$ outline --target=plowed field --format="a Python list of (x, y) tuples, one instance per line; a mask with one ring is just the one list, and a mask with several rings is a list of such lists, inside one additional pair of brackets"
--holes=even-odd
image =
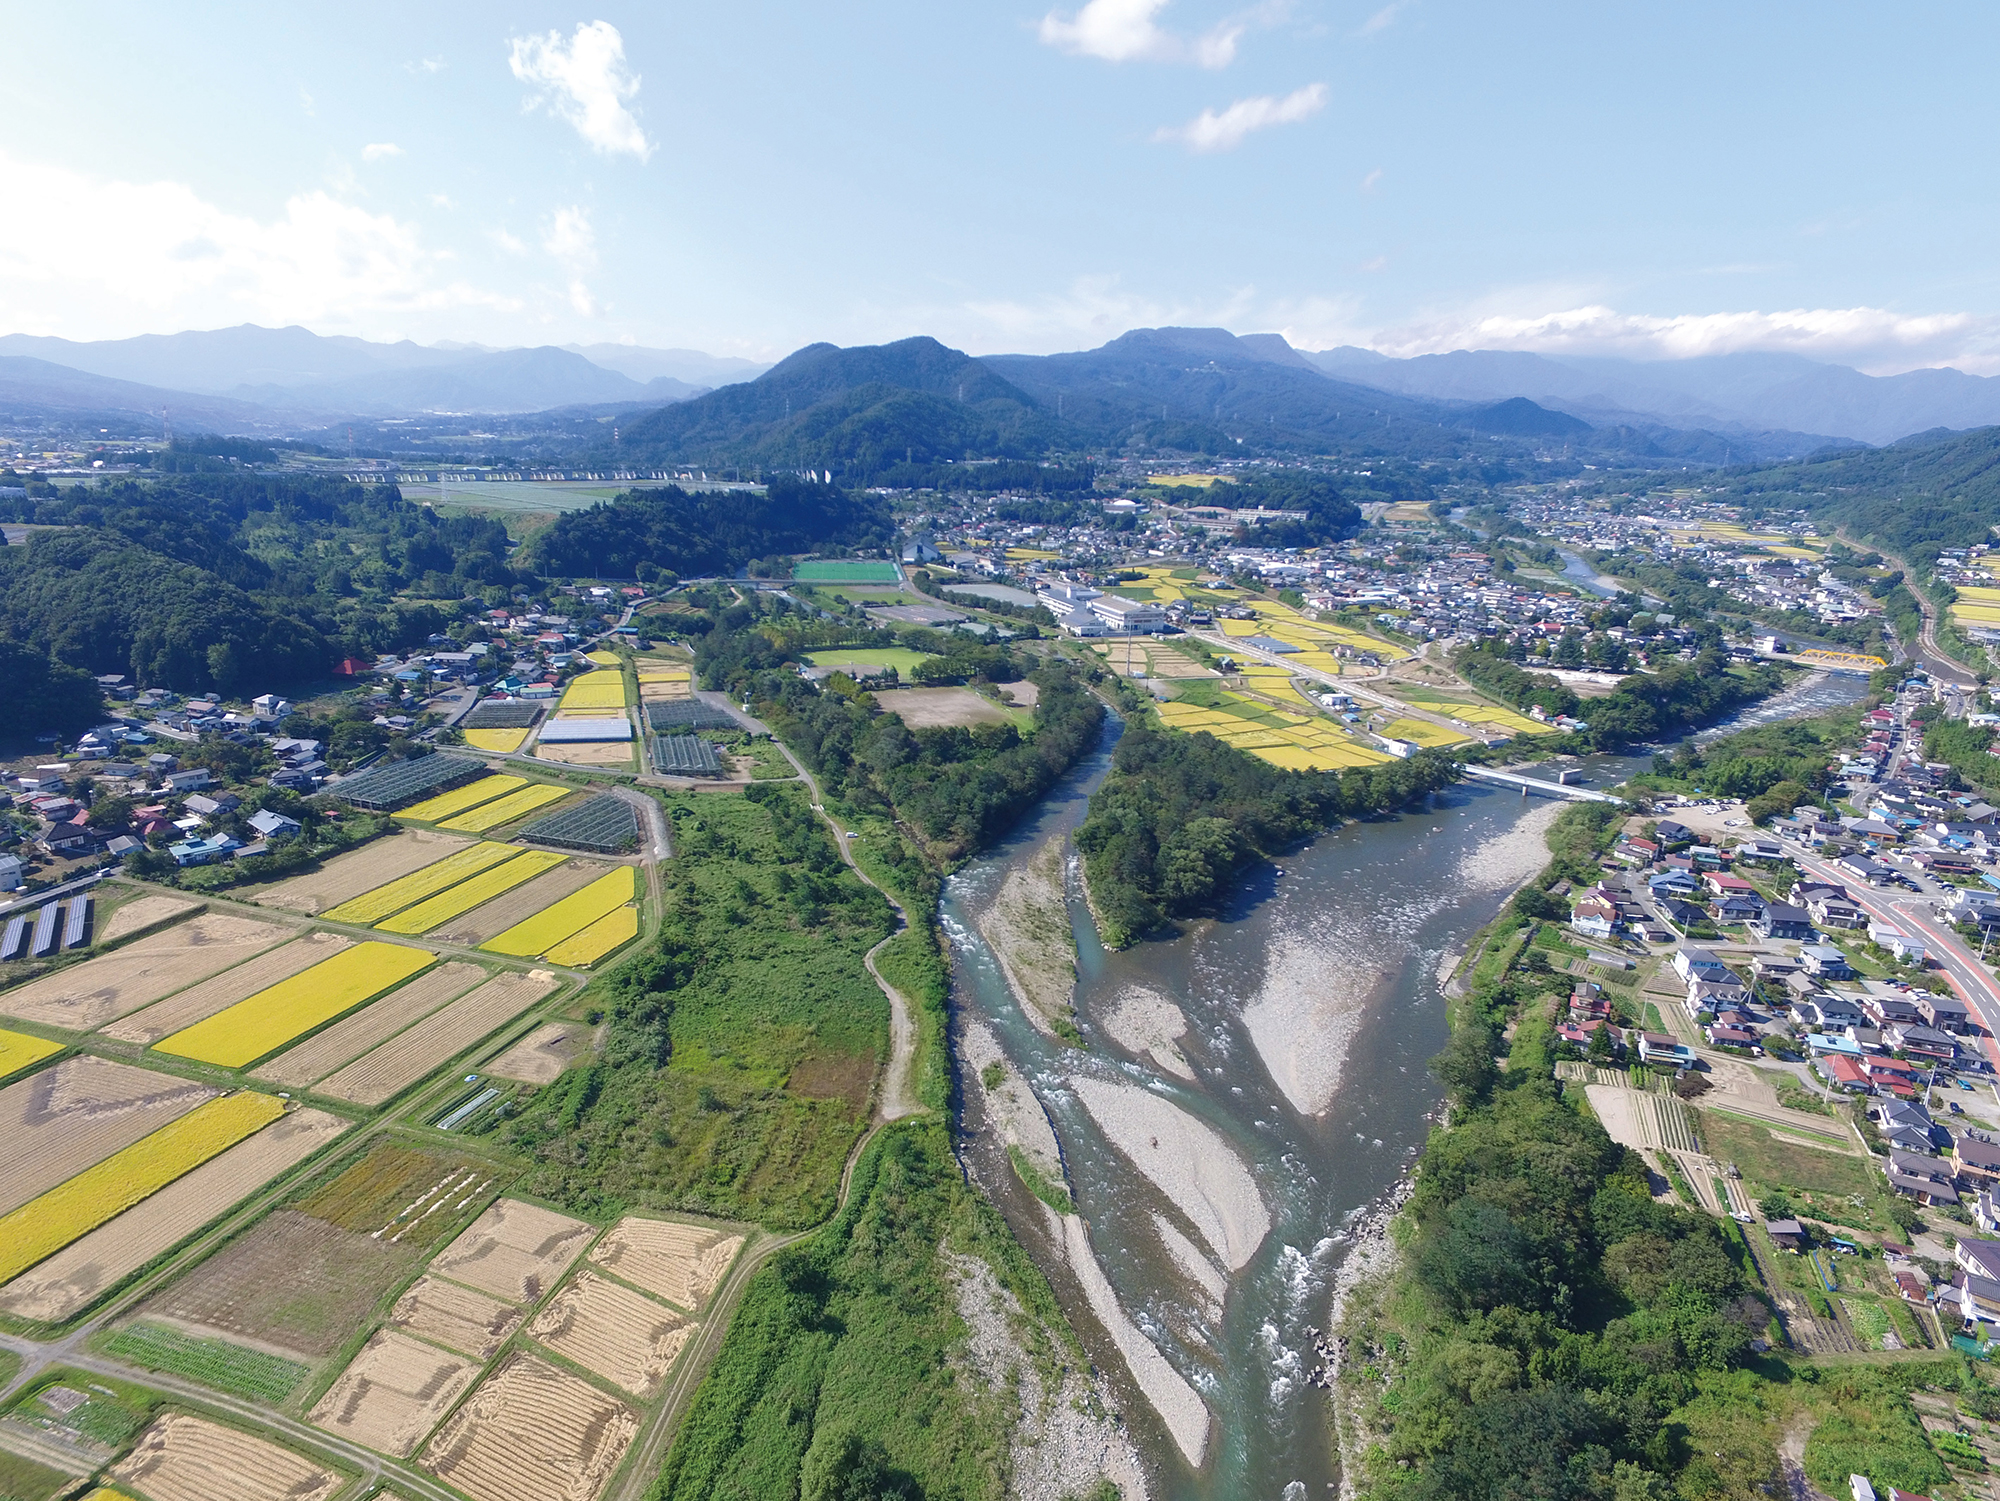
[(494, 1298), (427, 1275), (411, 1287), (397, 1303), (390, 1321), (412, 1333), (481, 1360), (490, 1359), (521, 1322), (522, 1311)]
[(310, 1417), (317, 1426), (396, 1457), (408, 1457), (479, 1374), (478, 1365), (396, 1332), (377, 1331), (314, 1408)]
[(0, 993), (0, 1013), (43, 1024), (80, 1031), (91, 1030), (246, 959), (290, 936), (290, 930), (254, 919), (209, 912), (137, 940), (117, 950)]
[(529, 1334), (559, 1354), (642, 1399), (653, 1396), (697, 1327), (684, 1316), (611, 1280), (586, 1272), (559, 1291), (530, 1324)]
[(406, 829), (326, 862), (319, 870), (275, 884), (250, 898), (263, 905), (317, 915), (372, 890), (399, 879), (469, 847), (469, 840), (431, 831)]
[(97, 945), (106, 945), (159, 924), (198, 910), (199, 904), (185, 899), (160, 895), (146, 895), (122, 904), (102, 925), (95, 938)]
[(111, 1469), (111, 1479), (154, 1501), (326, 1501), (342, 1484), (344, 1478), (281, 1446), (196, 1417), (171, 1412), (154, 1421), (127, 1456)]
[(422, 1464), (434, 1474), (480, 1501), (596, 1501), (636, 1433), (637, 1421), (631, 1411), (581, 1379), (531, 1357), (515, 1357), (473, 1394), (426, 1449)]
[(486, 1072), (495, 1076), (537, 1085), (551, 1083), (589, 1047), (589, 1029), (579, 1022), (550, 1023), (536, 1029), (486, 1065)]
[(325, 1076), (430, 1013), (484, 978), (486, 972), (474, 965), (452, 961), (422, 975), (377, 1001), (258, 1066), (252, 1076), (299, 1088)]
[(349, 1122), (318, 1110), (293, 1110), (0, 1288), (0, 1310), (25, 1319), (58, 1322), (69, 1318), (101, 1294), (345, 1132)]
[(517, 1200), (499, 1199), (434, 1260), (431, 1271), (511, 1302), (524, 1304), (534, 1302), (570, 1267), (596, 1233), (590, 1224)]
[(744, 1243), (741, 1235), (715, 1228), (670, 1221), (629, 1217), (617, 1223), (591, 1252), (590, 1261), (620, 1278), (687, 1309), (699, 1312)]
[(505, 1023), (556, 988), (555, 977), (536, 973), (501, 975), (404, 1031), (321, 1082), (319, 1093), (371, 1107), (381, 1105)]
[(7, 1212), (216, 1096), (216, 1089), (83, 1054), (67, 1060), (0, 1091), (0, 1213)]
[(334, 934), (315, 932), (259, 956), (106, 1026), (101, 1034), (149, 1046), (163, 1039), (353, 946), (353, 940)]

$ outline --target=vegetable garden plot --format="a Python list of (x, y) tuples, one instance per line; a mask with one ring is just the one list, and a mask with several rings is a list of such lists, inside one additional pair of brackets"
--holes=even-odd
[(600, 794), (526, 826), (515, 836), (523, 841), (595, 853), (614, 854), (635, 850), (640, 838), (638, 809), (617, 796)]
[(243, 1067), (411, 977), (435, 962), (435, 956), (424, 950), (383, 943), (362, 943), (174, 1035), (156, 1045), (159, 1052), (233, 1068)]
[(444, 754), (435, 754), (408, 761), (393, 762), (341, 780), (324, 789), (332, 796), (355, 807), (376, 811), (389, 811), (487, 772), (484, 763), (474, 758)]

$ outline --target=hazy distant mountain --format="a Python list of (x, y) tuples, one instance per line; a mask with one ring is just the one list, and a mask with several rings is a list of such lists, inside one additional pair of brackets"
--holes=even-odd
[(1462, 351), (1400, 360), (1345, 346), (1307, 355), (1317, 367), (1342, 380), (1407, 395), (1456, 400), (1497, 400), (1519, 395), (1558, 408), (1600, 426), (1619, 421), (1650, 420), (1674, 426), (1839, 437), (1876, 445), (1937, 427), (1964, 429), (2000, 422), (2000, 378), (1971, 376), (1952, 369), (1920, 370), (1883, 378), (1789, 354), (1744, 353), (1676, 361), (1637, 361), (1496, 351)]
[(320, 384), (376, 372), (453, 364), (467, 357), (464, 353), (425, 347), (406, 340), (388, 345), (345, 336), (322, 336), (297, 326), (273, 329), (247, 324), (231, 328), (88, 342), (16, 334), (0, 336), (0, 355), (26, 355), (94, 374), (181, 391), (223, 394), (245, 387), (290, 387)]
[(711, 388), (753, 380), (772, 368), (769, 364), (733, 357), (718, 357), (694, 350), (652, 348), (611, 343), (560, 346), (600, 366), (644, 383), (665, 376), (693, 386)]
[(167, 421), (182, 431), (205, 429), (238, 433), (269, 432), (275, 425), (272, 413), (246, 402), (162, 388), (91, 374), (30, 357), (0, 354), (0, 416), (20, 417), (58, 415), (74, 420), (83, 417), (119, 420), (119, 436), (162, 433)]
[(505, 413), (535, 412), (580, 405), (681, 401), (704, 390), (665, 376), (643, 384), (551, 345), (538, 348), (454, 355), (450, 363), (376, 371), (320, 383), (237, 388), (236, 395), (266, 404), (328, 412), (381, 415), (426, 411)]

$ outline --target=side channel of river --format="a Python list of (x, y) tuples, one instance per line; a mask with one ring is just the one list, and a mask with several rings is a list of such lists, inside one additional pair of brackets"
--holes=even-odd
[[(1001, 885), (1052, 840), (1068, 840), (1108, 767), (1117, 725), (1007, 843), (948, 882), (942, 912), (954, 946), (954, 1038), (961, 1058), (968, 1028), (992, 1035), (1048, 1116), (1089, 1242), (1088, 1253), (1018, 1181), (977, 1079), (964, 1077), (962, 1158), (1046, 1270), (1116, 1389), (1159, 1496), (1176, 1501), (1297, 1501), (1329, 1495), (1338, 1478), (1323, 1395), (1306, 1380), (1316, 1363), (1306, 1330), (1326, 1322), (1327, 1285), (1356, 1217), (1393, 1185), (1420, 1145), (1439, 1095), (1425, 1067), (1446, 1039), (1441, 973), (1512, 889), (1547, 862), (1542, 835), (1561, 804), (1469, 782), (1402, 816), (1342, 827), (1260, 871), (1223, 913), (1170, 940), (1108, 953), (1099, 942), (1070, 857), (1066, 892), (1078, 959), (1075, 1021), (1085, 1046), (1067, 1046), (1030, 1022), (981, 934)], [(1170, 1365), (1135, 1383), (1075, 1271), (1079, 1254), (1094, 1254), (1123, 1313)], [(1816, 713), (1861, 697), (1865, 681), (1819, 676), (1729, 725)], [(1581, 767), (1600, 786), (1642, 770), (1647, 759), (1599, 757)], [(1213, 1421), (1197, 1442), (1200, 1420), (1189, 1387)]]

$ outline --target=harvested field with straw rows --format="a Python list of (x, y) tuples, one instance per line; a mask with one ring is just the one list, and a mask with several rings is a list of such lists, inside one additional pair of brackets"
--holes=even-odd
[(590, 1028), (580, 1022), (549, 1023), (537, 1028), (486, 1065), (487, 1074), (540, 1086), (554, 1082), (589, 1046)]
[(318, 1110), (298, 1109), (287, 1114), (187, 1174), (0, 1288), (0, 1310), (24, 1319), (57, 1322), (68, 1319), (103, 1292), (338, 1137), (350, 1123)]
[(525, 917), (483, 945), (486, 951), (518, 957), (541, 955), (636, 898), (638, 871), (631, 866), (622, 866), (600, 875), (597, 879), (563, 900)]
[(377, 888), (407, 876), (471, 846), (468, 840), (432, 831), (407, 829), (372, 841), (361, 848), (332, 858), (318, 870), (275, 884), (249, 898), (260, 904), (316, 916)]
[(343, 1485), (345, 1479), (278, 1445), (193, 1416), (167, 1412), (148, 1428), (128, 1455), (109, 1472), (112, 1479), (153, 1501), (324, 1501)]
[(538, 1359), (516, 1356), (474, 1393), (427, 1448), (422, 1463), (435, 1475), (480, 1501), (596, 1501), (637, 1432), (637, 1420), (631, 1411), (586, 1382)]
[[(65, 1044), (6, 1029), (0, 1029), (0, 1079), (4, 1079), (62, 1051)], [(0, 1182), (4, 1182), (4, 1176), (0, 1176)]]
[(631, 767), (633, 758), (633, 748), (630, 743), (607, 742), (603, 743), (538, 744), (533, 753), (539, 758), (563, 764), (574, 765)]
[(409, 978), (435, 962), (435, 956), (424, 950), (370, 941), (354, 946), (213, 1016), (167, 1038), (156, 1046), (162, 1052), (228, 1067), (242, 1067)]
[(516, 1200), (499, 1199), (433, 1261), (431, 1271), (514, 1303), (533, 1303), (564, 1274), (596, 1233), (593, 1226), (550, 1210)]
[(352, 947), (354, 940), (330, 933), (312, 932), (101, 1028), (102, 1035), (150, 1046)]
[[(604, 864), (573, 859), (569, 863), (550, 870), (522, 886), (442, 924), (431, 935), (437, 942), (479, 946), (539, 913), (552, 909), (606, 872)], [(509, 954), (513, 950), (494, 950)]]
[(206, 912), (110, 952), (0, 994), (0, 1013), (37, 1023), (80, 1031), (89, 1031), (245, 960), (290, 936), (290, 931), (274, 924), (234, 915)]
[(474, 1197), (491, 1183), (489, 1166), (459, 1154), (436, 1154), (385, 1143), (295, 1204), (296, 1209), (344, 1229), (368, 1233), (372, 1238), (427, 1247), (447, 1238), (460, 1212), (450, 1204), (455, 1199), (463, 1201), (469, 1189)]
[(291, 1209), (279, 1210), (149, 1300), (141, 1311), (142, 1316), (182, 1322), (268, 1345), (312, 1359), (333, 1353), (365, 1327), (378, 1303), (418, 1266), (424, 1253), (416, 1247), (391, 1245)]
[(97, 945), (106, 945), (197, 910), (200, 904), (185, 899), (160, 895), (146, 895), (121, 904), (101, 926), (96, 936)]
[(0, 1281), (7, 1281), (277, 1118), (283, 1111), (282, 1103), (269, 1095), (242, 1093), (209, 1101), (0, 1218)]
[(440, 860), (341, 903), (322, 914), (331, 921), (371, 925), (448, 888), (478, 872), (511, 858), (518, 852), (503, 844), (478, 843), (464, 846)]
[(552, 963), (572, 968), (587, 968), (616, 951), (636, 937), (639, 930), (639, 913), (636, 907), (625, 905), (549, 949), (545, 957)]
[(378, 1330), (311, 1411), (311, 1419), (317, 1426), (381, 1452), (401, 1458), (411, 1454), (480, 1373), (478, 1365), (393, 1331)]
[(575, 788), (536, 783), (448, 821), (443, 827), (466, 832), (484, 832), (514, 821), (533, 811), (570, 795)]
[(10, 1211), (217, 1096), (217, 1089), (88, 1055), (80, 1054), (0, 1091), (0, 1213)]
[(590, 1254), (590, 1261), (616, 1276), (691, 1311), (700, 1311), (743, 1245), (743, 1236), (716, 1228), (669, 1221), (627, 1217), (614, 1226)]
[(528, 1333), (552, 1350), (637, 1397), (647, 1399), (654, 1395), (697, 1327), (684, 1316), (610, 1279), (586, 1272), (559, 1291), (533, 1320)]
[(421, 1021), (324, 1080), (317, 1087), (318, 1092), (372, 1108), (382, 1104), (553, 991), (558, 986), (554, 976), (541, 972), (501, 975)]
[(412, 1286), (397, 1303), (389, 1321), (411, 1333), (483, 1361), (491, 1358), (522, 1321), (522, 1311), (486, 1295), (428, 1275)]
[(455, 960), (421, 975), (386, 996), (256, 1067), (251, 1077), (299, 1089), (328, 1075), (432, 1012), (486, 977), (484, 969)]
[(425, 822), (437, 822), (489, 801), (525, 785), (527, 779), (514, 775), (493, 774), (398, 811), (397, 818)]
[(545, 851), (526, 851), (475, 875), (376, 925), (381, 931), (409, 936), (426, 933), (447, 921), (469, 911), (565, 862), (566, 855)]

